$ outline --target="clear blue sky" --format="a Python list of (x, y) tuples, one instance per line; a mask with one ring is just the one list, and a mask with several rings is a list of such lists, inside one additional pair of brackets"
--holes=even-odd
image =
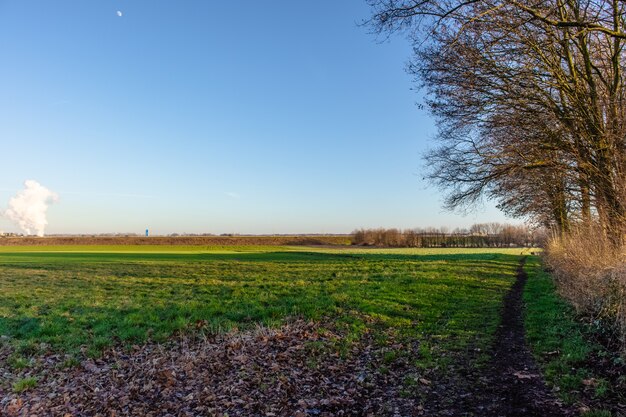
[[(141, 232), (148, 227), (155, 233), (189, 232), (238, 233), (349, 232), (357, 227), (385, 227), (462, 226), (477, 222), (506, 220), (492, 207), (465, 217), (442, 211), (440, 194), (423, 181), (420, 155), (431, 143), (436, 128), (428, 114), (414, 105), (421, 100), (404, 68), (412, 50), (406, 40), (398, 37), (382, 43), (357, 24), (370, 13), (364, 0), (282, 1), (130, 0), (118, 1), (13, 0), (0, 2), (0, 131), (2, 142), (2, 175), (0, 179), (0, 207), (4, 207), (27, 179), (33, 179), (59, 194), (61, 200), (49, 209), (47, 233)], [(18, 230), (7, 220), (0, 218), (0, 231)]]

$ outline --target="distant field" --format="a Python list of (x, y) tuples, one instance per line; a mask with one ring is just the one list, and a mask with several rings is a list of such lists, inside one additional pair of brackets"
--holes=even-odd
[(235, 328), (249, 328), (259, 323), (273, 326), (296, 317), (331, 322), (345, 330), (348, 337), (357, 337), (370, 329), (390, 329), (402, 336), (416, 336), (429, 341), (434, 349), (460, 348), (470, 343), (482, 345), (488, 342), (497, 324), (501, 297), (513, 281), (521, 249), (488, 250), (430, 249), (350, 249), (334, 250), (326, 248), (235, 246), (52, 246), (48, 247), (4, 247), (0, 249), (0, 333), (26, 357), (48, 349), (76, 354), (82, 352), (94, 356), (112, 344), (136, 344), (151, 340), (162, 341), (179, 331), (217, 332)]
[(457, 255), (496, 254), (526, 255), (541, 250), (534, 248), (401, 248), (379, 248), (355, 246), (338, 246), (334, 247), (316, 246), (303, 247), (302, 245), (293, 246), (285, 245), (185, 245), (181, 244), (169, 245), (86, 245), (61, 244), (57, 245), (20, 245), (0, 246), (0, 253), (28, 253), (32, 254), (44, 252), (75, 253), (109, 253), (116, 254), (120, 253), (139, 254), (149, 253), (176, 254), (205, 254), (228, 253), (258, 253), (305, 252), (329, 254), (356, 255), (415, 255), (419, 256), (434, 255)]
[(0, 237), (0, 246), (38, 246), (93, 245), (108, 246), (143, 245), (158, 246), (167, 245), (172, 246), (187, 245), (196, 246), (203, 245), (207, 246), (278, 245), (351, 245), (351, 238), (347, 235), (295, 235), (259, 236), (253, 235), (251, 236), (179, 236), (175, 237), (157, 236), (150, 237), (136, 236), (72, 236), (64, 237), (60, 236), (42, 237)]

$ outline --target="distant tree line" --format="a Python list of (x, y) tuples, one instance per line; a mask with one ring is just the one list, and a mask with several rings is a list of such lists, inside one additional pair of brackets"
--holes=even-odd
[(532, 229), (524, 225), (515, 225), (496, 223), (473, 224), (470, 229), (455, 229), (450, 231), (446, 228), (431, 228), (402, 230), (393, 228), (361, 229), (353, 232), (352, 245), (387, 247), (446, 247), (469, 248), (500, 247), (532, 247), (539, 246), (546, 238), (545, 229)]

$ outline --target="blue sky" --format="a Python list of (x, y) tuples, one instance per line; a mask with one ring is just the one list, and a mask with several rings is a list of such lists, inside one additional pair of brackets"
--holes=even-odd
[[(0, 1), (0, 133), (3, 157), (0, 184), (0, 208), (29, 180), (33, 179), (59, 194), (59, 202), (49, 209), (47, 233), (141, 232), (148, 227), (156, 234), (177, 232), (246, 233), (344, 233), (360, 227), (390, 227), (461, 226), (483, 221), (506, 221), (500, 212), (489, 206), (466, 217), (442, 211), (440, 193), (422, 181), (421, 153), (433, 144), (434, 121), (414, 104), (421, 100), (404, 68), (412, 50), (407, 41), (398, 36), (382, 43), (357, 23), (368, 17), (369, 9), (363, 0), (301, 2), (297, 1), (185, 1), (145, 0), (69, 1)], [(9, 221), (0, 217), (0, 230), (17, 231)]]

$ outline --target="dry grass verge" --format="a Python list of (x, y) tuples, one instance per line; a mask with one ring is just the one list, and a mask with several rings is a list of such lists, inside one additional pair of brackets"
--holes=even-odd
[(552, 270), (559, 293), (573, 305), (579, 313), (590, 318), (609, 343), (617, 345), (626, 353), (626, 253), (624, 248), (615, 248), (601, 232), (591, 229), (577, 230), (564, 238), (550, 240), (546, 253), (547, 264)]

